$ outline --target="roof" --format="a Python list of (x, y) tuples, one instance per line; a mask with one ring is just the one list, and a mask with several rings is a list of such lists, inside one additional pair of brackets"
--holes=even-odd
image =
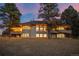
[(34, 24), (32, 25), (37, 24), (47, 24), (47, 22), (45, 21), (29, 21), (31, 22), (21, 23), (23, 25), (29, 24), (27, 25), (31, 25)]
[[(43, 21), (45, 20), (41, 21), (31, 21), (23, 23), (21, 23), (13, 25), (14, 26), (19, 27), (21, 25), (29, 25), (42, 24), (48, 24), (48, 21)], [(59, 26), (66, 26), (64, 25), (70, 26), (70, 25), (62, 23), (61, 20), (53, 20), (52, 23), (52, 25)]]

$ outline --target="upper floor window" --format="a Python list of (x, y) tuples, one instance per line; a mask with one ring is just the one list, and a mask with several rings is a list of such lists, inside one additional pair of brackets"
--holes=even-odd
[(44, 31), (48, 30), (47, 29), (47, 26), (44, 26)]
[(18, 32), (22, 32), (22, 28), (18, 27), (13, 27), (15, 28), (11, 28), (11, 31)]
[(23, 26), (23, 29), (26, 29), (30, 30), (32, 28), (29, 26)]
[(54, 28), (52, 28), (52, 30), (57, 30)]
[(37, 25), (36, 26), (36, 31), (46, 31), (46, 26), (42, 25), (43, 26)]
[(64, 30), (64, 27), (57, 27), (56, 30)]
[(40, 31), (44, 31), (44, 28), (42, 27), (40, 27)]
[(39, 31), (39, 27), (36, 27), (36, 31)]

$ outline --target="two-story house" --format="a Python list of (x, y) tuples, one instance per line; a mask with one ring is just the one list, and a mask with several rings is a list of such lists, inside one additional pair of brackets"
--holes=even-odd
[[(17, 24), (17, 26), (12, 27), (11, 30), (12, 30), (11, 33), (12, 36), (16, 36), (28, 38), (48, 38), (48, 32), (47, 27), (48, 29), (47, 24), (47, 22), (45, 21), (31, 21), (29, 22)], [(52, 27), (51, 32), (51, 38), (64, 38), (72, 36), (71, 35), (70, 25), (64, 24), (57, 24), (56, 26)]]

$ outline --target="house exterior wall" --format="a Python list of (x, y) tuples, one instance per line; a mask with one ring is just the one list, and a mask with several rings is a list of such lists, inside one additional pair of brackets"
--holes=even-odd
[(36, 26), (32, 26), (31, 33), (31, 38), (36, 38)]
[[(28, 29), (23, 30), (22, 34), (20, 35), (25, 34), (29, 33), (27, 34), (29, 34), (29, 38), (39, 38), (41, 37), (36, 37), (37, 34), (41, 35), (41, 34), (45, 35), (46, 34), (47, 36), (47, 31), (36, 31), (36, 26), (32, 26), (31, 29), (32, 30), (26, 30)], [(43, 36), (43, 38), (44, 38), (44, 37)]]
[(52, 35), (51, 33), (51, 38), (66, 38), (71, 36), (71, 32), (70, 27), (69, 25), (58, 25), (52, 28), (52, 33), (51, 31)]
[[(29, 38), (35, 38), (36, 36), (36, 27), (34, 26), (32, 26), (30, 30), (28, 29), (24, 29), (21, 35), (25, 34), (29, 34)], [(26, 38), (28, 38), (27, 35)]]

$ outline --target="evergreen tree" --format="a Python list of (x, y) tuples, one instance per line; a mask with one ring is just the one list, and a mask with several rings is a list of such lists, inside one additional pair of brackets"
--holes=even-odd
[(52, 37), (51, 36), (51, 32), (50, 32), (52, 28), (52, 24), (55, 23), (55, 20), (52, 20), (56, 17), (54, 16), (58, 16), (58, 11), (60, 10), (56, 7), (59, 6), (55, 3), (41, 3), (40, 6), (39, 14), (38, 18), (43, 18), (45, 22), (46, 20), (48, 24), (48, 30), (47, 28), (48, 32), (48, 38)]
[(20, 22), (20, 18), (21, 14), (17, 7), (16, 8), (16, 4), (12, 3), (5, 3), (3, 7), (0, 8), (0, 13), (1, 11), (0, 16), (2, 21), (3, 19), (3, 23), (4, 23), (7, 28), (8, 26), (8, 30), (10, 33), (10, 28), (11, 26), (16, 24)]
[(61, 19), (65, 21), (65, 23), (69, 24), (70, 25), (71, 25), (72, 34), (74, 38), (77, 38), (79, 35), (79, 26), (78, 28), (79, 24), (78, 21), (79, 23), (79, 19), (77, 11), (70, 5), (67, 9), (66, 8), (64, 12), (62, 12)]

